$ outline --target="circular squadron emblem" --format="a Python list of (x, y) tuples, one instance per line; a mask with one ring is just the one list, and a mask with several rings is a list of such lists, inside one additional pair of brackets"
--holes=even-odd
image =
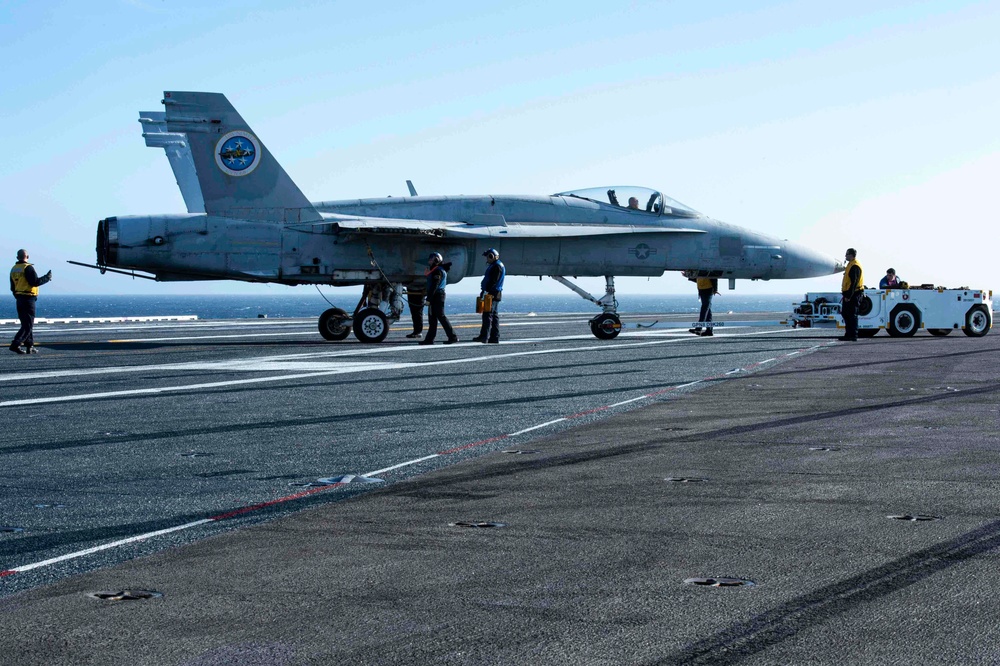
[(246, 176), (258, 166), (260, 149), (258, 139), (248, 132), (237, 130), (226, 134), (217, 142), (215, 153), (216, 163), (223, 172), (231, 176)]

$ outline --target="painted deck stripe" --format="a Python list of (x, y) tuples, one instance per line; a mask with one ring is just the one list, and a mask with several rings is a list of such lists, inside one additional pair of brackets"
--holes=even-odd
[[(99, 552), (127, 544), (132, 543), (234, 517), (345, 485), (342, 482), (321, 487), (313, 488), (273, 500), (243, 507), (208, 518), (177, 526), (135, 536), (67, 554), (54, 558), (1, 571), (0, 578)], [(754, 368), (777, 359), (768, 359), (719, 375), (665, 388), (630, 399), (607, 405), (601, 406), (569, 416), (556, 419), (512, 433), (481, 440), (449, 449), (385, 468), (364, 473), (363, 476), (373, 476), (445, 455), (467, 450), (553, 425), (570, 419), (603, 411), (616, 407), (646, 399), (715, 379), (722, 379), (737, 372)], [(788, 357), (807, 351), (819, 349), (822, 344), (806, 349), (784, 355)]]
[[(113, 391), (0, 401), (0, 407), (6, 407), (147, 395), (208, 389), (305, 379), (357, 372), (371, 371), (376, 368), (359, 368), (345, 367), (337, 369), (303, 373), (275, 375), (243, 379)], [(442, 365), (453, 365), (482, 362), (487, 360), (537, 355), (583, 353), (598, 351), (611, 352), (631, 348), (701, 340), (702, 338), (693, 337), (689, 338), (675, 338), (618, 344), (613, 346), (597, 345), (564, 349), (545, 349), (494, 355), (411, 363), (392, 362), (381, 365), (376, 369), (404, 369)], [(24, 374), (0, 375), (0, 380), (28, 379)], [(179, 370), (194, 365), (203, 368), (204, 364), (187, 363), (174, 366)], [(526, 342), (549, 341), (562, 338), (543, 338), (521, 341)], [(756, 333), (735, 334), (726, 337), (738, 337), (760, 334)], [(224, 362), (219, 365), (219, 370), (226, 370)], [(137, 366), (141, 368), (151, 369), (156, 366)], [(580, 336), (587, 339), (591, 336)], [(571, 339), (580, 339), (575, 336)]]
[(101, 545), (38, 562), (13, 568), (0, 573), (0, 575), (9, 575), (13, 573), (22, 572), (95, 553), (131, 543), (187, 529), (214, 521), (209, 518), (177, 526), (135, 536)]

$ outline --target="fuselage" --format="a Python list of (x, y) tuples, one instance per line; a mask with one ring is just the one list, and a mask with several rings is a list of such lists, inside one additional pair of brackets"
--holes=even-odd
[(566, 193), (552, 196), (510, 195), (394, 197), (313, 202), (323, 220), (301, 223), (292, 216), (283, 222), (242, 219), (236, 213), (224, 215), (199, 214), (108, 218), (100, 223), (98, 238), (98, 264), (153, 273), (161, 280), (228, 279), (285, 283), (351, 285), (387, 277), (394, 282), (411, 282), (422, 277), (428, 253), (440, 252), (451, 265), (450, 282), (481, 273), (479, 257), (488, 246), (499, 249), (509, 275), (630, 276), (658, 276), (669, 270), (686, 270), (710, 277), (765, 280), (824, 276), (840, 270), (840, 263), (802, 246), (715, 220), (670, 201), (635, 209)]

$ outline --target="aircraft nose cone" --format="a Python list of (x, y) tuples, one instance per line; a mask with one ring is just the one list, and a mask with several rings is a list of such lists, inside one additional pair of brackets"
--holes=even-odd
[(819, 277), (838, 273), (844, 270), (844, 263), (805, 247), (789, 243), (786, 249), (787, 260), (786, 265), (786, 278), (796, 278)]

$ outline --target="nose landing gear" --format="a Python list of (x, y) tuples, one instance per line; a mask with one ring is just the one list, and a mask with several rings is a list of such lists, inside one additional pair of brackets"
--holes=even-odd
[(621, 332), (621, 321), (617, 314), (617, 302), (615, 298), (614, 277), (609, 275), (606, 278), (606, 291), (604, 296), (598, 299), (569, 280), (561, 276), (550, 276), (555, 280), (559, 282), (584, 298), (602, 307), (603, 312), (589, 321), (592, 334), (599, 339), (606, 340), (614, 339)]

